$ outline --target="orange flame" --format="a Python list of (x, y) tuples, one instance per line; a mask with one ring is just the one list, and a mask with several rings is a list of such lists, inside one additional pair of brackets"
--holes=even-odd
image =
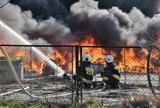
[[(124, 71), (131, 72), (136, 72), (145, 73), (146, 71), (147, 54), (148, 54), (147, 50), (143, 49), (139, 49), (129, 48), (130, 49), (123, 48), (119, 50), (116, 51), (116, 50), (104, 48), (96, 47), (82, 47), (82, 53), (86, 53), (90, 55), (91, 59), (91, 63), (96, 64), (101, 64), (105, 65), (104, 57), (108, 54), (110, 54), (114, 56), (115, 58), (115, 62), (118, 66), (121, 72), (126, 72)], [(72, 52), (73, 48), (72, 50), (69, 50), (65, 48), (57, 48), (48, 54), (48, 58), (50, 58), (56, 61), (57, 65), (58, 65), (67, 71), (72, 71), (73, 68), (75, 63), (75, 58)], [(32, 71), (36, 71), (39, 74), (41, 74), (44, 66), (45, 64), (43, 60), (39, 60), (32, 58), (32, 60), (30, 60), (30, 54), (28, 53), (24, 50), (19, 50), (13, 53), (13, 51), (8, 50), (6, 51), (10, 54), (9, 55), (19, 56), (23, 58), (29, 58), (27, 59), (23, 59), (25, 69), (30, 72)], [(92, 35), (85, 35), (83, 41), (77, 40), (75, 40), (72, 44), (72, 45), (91, 46), (98, 46), (95, 41)], [(159, 52), (155, 51), (153, 51), (153, 53), (152, 58), (156, 58), (155, 59), (151, 61), (151, 68), (152, 68), (154, 72), (156, 68), (155, 65), (154, 61), (160, 59), (156, 57), (158, 57)], [(160, 42), (160, 38), (157, 38), (157, 44), (159, 44)], [(2, 52), (0, 50), (0, 56), (4, 56)], [(160, 32), (158, 32), (157, 35), (160, 36)]]
[[(125, 49), (123, 48), (121, 52), (122, 57), (118, 64), (119, 64), (119, 68), (120, 68), (122, 72), (139, 72), (143, 73), (146, 72), (146, 67), (145, 69), (146, 65), (146, 55), (142, 55), (146, 53), (146, 50), (143, 49), (137, 52), (136, 51), (135, 52), (133, 48)], [(137, 56), (140, 55), (142, 56)]]
[[(139, 51), (135, 52), (133, 48), (131, 48), (127, 50), (123, 48), (120, 53), (121, 57), (121, 59), (120, 60), (118, 55), (116, 55), (116, 52), (112, 50), (108, 49), (91, 47), (84, 47), (82, 50), (83, 53), (85, 53), (89, 54), (91, 58), (91, 62), (95, 64), (105, 64), (104, 57), (108, 54), (110, 54), (114, 56), (115, 58), (115, 62), (123, 73), (124, 71), (133, 72), (139, 72), (143, 73), (146, 72), (146, 67), (145, 69), (146, 64), (146, 61), (147, 51), (143, 49)], [(97, 46), (92, 35), (86, 35), (84, 41), (78, 42), (74, 42), (77, 44), (79, 44), (83, 46)], [(145, 56), (143, 55), (144, 53), (145, 55)], [(140, 56), (137, 55), (142, 55)]]
[(45, 64), (43, 60), (33, 60), (30, 62), (24, 62), (24, 66), (27, 71), (29, 72), (33, 72), (34, 71), (38, 73), (38, 74), (42, 74), (42, 70), (44, 66), (44, 64)]

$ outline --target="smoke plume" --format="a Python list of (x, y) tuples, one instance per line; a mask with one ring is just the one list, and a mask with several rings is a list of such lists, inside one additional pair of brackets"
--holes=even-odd
[(63, 4), (57, 0), (11, 0), (11, 3), (13, 3), (21, 6), (22, 10), (26, 10), (25, 11), (29, 10), (33, 13), (33, 17), (37, 19), (37, 20), (42, 19), (47, 19), (52, 16), (53, 17), (57, 19), (64, 19), (62, 18), (66, 16), (68, 12), (66, 8), (65, 8)]
[[(55, 18), (51, 18), (44, 21), (37, 21), (37, 20), (33, 18), (33, 13), (32, 15), (31, 11), (22, 11), (20, 7), (9, 3), (2, 8), (0, 8), (0, 20), (2, 21), (14, 30), (24, 38), (27, 40), (32, 44), (55, 44), (53, 43), (63, 39), (64, 37), (70, 34), (70, 29), (61, 21), (56, 20)], [(13, 36), (12, 40), (8, 35), (7, 31), (1, 30), (0, 31), (2, 41), (3, 39), (10, 43), (11, 44), (17, 44), (19, 40), (15, 40)], [(39, 37), (38, 35), (34, 35), (35, 37), (32, 37), (33, 35), (29, 35), (29, 34), (33, 34), (36, 33), (44, 36)], [(48, 40), (52, 40), (52, 43), (49, 43)], [(47, 37), (50, 36), (50, 38)], [(57, 38), (54, 38), (55, 37)]]
[(154, 16), (154, 13), (155, 15), (158, 11), (160, 5), (160, 1), (158, 0), (99, 0), (99, 7), (102, 9), (109, 9), (113, 7), (114, 6), (118, 7), (123, 11), (129, 13), (132, 9), (134, 7), (138, 8), (143, 14), (150, 17)]
[(157, 38), (156, 32), (160, 31), (160, 1), (158, 0), (124, 0), (78, 0), (75, 1), (71, 0), (66, 1), (64, 0), (11, 0), (9, 4), (0, 9), (0, 19), (29, 41), (34, 44), (69, 44), (76, 39), (81, 40), (81, 41), (85, 39), (84, 36), (90, 33), (94, 38), (96, 43), (100, 45), (111, 46), (119, 46), (134, 45), (138, 45), (142, 43), (147, 43), (152, 37)]

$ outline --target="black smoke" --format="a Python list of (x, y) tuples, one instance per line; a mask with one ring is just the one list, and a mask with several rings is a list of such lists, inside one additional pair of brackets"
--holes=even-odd
[(86, 14), (73, 15), (69, 16), (68, 20), (69, 26), (71, 30), (71, 32), (73, 32), (76, 37), (74, 38), (80, 38), (80, 40), (84, 40), (84, 36), (87, 35), (92, 35), (94, 38), (96, 43), (100, 45), (111, 46), (121, 46), (126, 44), (124, 40), (123, 43), (120, 37), (120, 35), (121, 31), (120, 31), (118, 26), (113, 19), (108, 16), (100, 17), (101, 18), (96, 17), (96, 15), (92, 17), (88, 17), (88, 16), (87, 12)]
[[(79, 1), (80, 0), (10, 0), (11, 2), (11, 3), (19, 5), (23, 10), (31, 10), (35, 18), (39, 19), (41, 18), (46, 19), (51, 16), (59, 18), (64, 17), (67, 15), (70, 10), (71, 5)], [(98, 1), (98, 7), (101, 9), (110, 9), (114, 6), (118, 7), (124, 12), (125, 12), (129, 13), (132, 9), (134, 7), (138, 8), (144, 15), (151, 17), (159, 11), (158, 8), (159, 10), (160, 1), (158, 0), (95, 0)]]
[(57, 19), (62, 19), (67, 16), (68, 12), (64, 5), (60, 2), (58, 1), (60, 0), (10, 0), (11, 3), (15, 4), (20, 6), (23, 11), (25, 11), (29, 10), (33, 13), (33, 17), (37, 19), (37, 20), (48, 19), (49, 17), (53, 17)]
[(160, 3), (160, 1), (158, 0), (98, 0), (99, 2), (99, 8), (104, 9), (109, 9), (113, 7), (114, 6), (118, 7), (123, 11), (129, 13), (133, 7), (135, 7), (141, 10), (143, 14), (145, 14), (147, 16), (151, 17), (158, 12), (159, 7)]
[[(160, 1), (158, 0), (99, 0), (66, 0), (11, 0), (10, 2), (19, 6), (22, 10), (17, 11), (17, 15), (20, 16), (28, 11), (32, 11), (31, 12), (29, 19), (31, 20), (23, 20), (23, 16), (20, 18), (22, 23), (20, 27), (22, 28), (21, 32), (26, 34), (31, 39), (38, 39), (39, 37), (43, 39), (49, 43), (52, 44), (64, 43), (63, 41), (70, 43), (73, 40), (78, 38), (81, 41), (85, 39), (84, 36), (87, 34), (92, 35), (95, 39), (96, 43), (100, 45), (111, 46), (122, 46), (132, 44), (146, 43), (146, 40), (148, 40), (148, 36), (145, 35), (151, 32), (156, 32), (160, 30), (159, 23), (160, 25), (160, 17), (159, 13), (160, 9)], [(27, 19), (28, 15), (25, 15), (25, 18)], [(24, 26), (29, 24), (29, 27)], [(34, 29), (30, 29), (31, 26)], [(36, 23), (31, 23), (36, 21)], [(7, 24), (11, 24), (10, 22)]]
[(69, 12), (70, 10), (70, 8), (72, 4), (75, 4), (73, 3), (80, 1), (78, 0), (59, 0), (66, 8)]

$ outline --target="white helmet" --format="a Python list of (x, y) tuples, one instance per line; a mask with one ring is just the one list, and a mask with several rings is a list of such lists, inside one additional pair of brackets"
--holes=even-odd
[(108, 55), (105, 57), (105, 61), (108, 63), (113, 63), (114, 61), (114, 57), (112, 55)]
[(90, 61), (90, 56), (87, 54), (83, 54), (82, 57), (82, 61), (87, 61), (85, 60)]

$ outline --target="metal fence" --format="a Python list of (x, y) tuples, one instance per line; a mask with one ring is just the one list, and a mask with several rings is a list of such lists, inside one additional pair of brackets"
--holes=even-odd
[(73, 47), (68, 46), (70, 47), (63, 46), (59, 47), (54, 46), (16, 46), (13, 45), (9, 46), (3, 46), (4, 49), (7, 53), (12, 63), (17, 75), (20, 80), (20, 82), (18, 82), (16, 76), (14, 76), (14, 72), (11, 70), (10, 66), (7, 61), (7, 59), (2, 51), (0, 53), (0, 85), (1, 89), (0, 90), (1, 92), (0, 97), (8, 100), (27, 101), (41, 100), (46, 102), (65, 103), (71, 104), (73, 101), (73, 95), (71, 86), (59, 75), (62, 75), (64, 71), (65, 72), (72, 73), (73, 71)]
[[(139, 47), (115, 47), (93, 46), (67, 46), (59, 45), (61, 46), (51, 45), (1, 45), (7, 53), (11, 61), (16, 72), (17, 77), (14, 75), (14, 71), (9, 64), (7, 60), (6, 56), (2, 50), (2, 48), (0, 52), (0, 99), (23, 101), (33, 101), (38, 100), (48, 102), (71, 105), (75, 100), (77, 101), (84, 102), (91, 98), (102, 104), (103, 107), (109, 104), (119, 104), (122, 100), (132, 96), (135, 94), (138, 94), (146, 96), (153, 96), (148, 84), (147, 70), (148, 51)], [(101, 90), (101, 88), (92, 88), (88, 90), (74, 86), (73, 81), (69, 81), (61, 77), (64, 72), (69, 74), (73, 77), (74, 73), (75, 75), (77, 71), (80, 71), (78, 67), (81, 65), (81, 58), (83, 53), (88, 53), (91, 57), (91, 62), (94, 68), (95, 72), (93, 81), (103, 81), (100, 75), (100, 71), (105, 64), (104, 57), (108, 54), (112, 54), (115, 58), (115, 64), (118, 66), (121, 73), (120, 84), (120, 89), (111, 89), (104, 91)], [(157, 55), (156, 57), (152, 55), (148, 60), (151, 60), (150, 64), (150, 68), (153, 74), (149, 73), (152, 82), (157, 83), (158, 86), (153, 85), (155, 87), (159, 87), (159, 76), (157, 76), (158, 70), (158, 65), (155, 59), (160, 57)]]
[(93, 66), (95, 66), (96, 73), (97, 73), (94, 77), (94, 81), (102, 81), (102, 79), (99, 72), (105, 63), (104, 58), (107, 54), (110, 54), (114, 56), (115, 60), (115, 64), (118, 66), (121, 73), (120, 84), (120, 89), (116, 90), (110, 89), (112, 90), (107, 90), (104, 92), (98, 89), (94, 91), (83, 90), (82, 95), (83, 99), (82, 99), (84, 102), (84, 99), (89, 99), (86, 97), (91, 97), (95, 100), (102, 104), (102, 106), (105, 106), (113, 104), (121, 104), (121, 103), (124, 99), (129, 98), (137, 93), (138, 94), (147, 96), (152, 95), (152, 94), (148, 86), (148, 80), (146, 74), (146, 66), (148, 54), (147, 55), (147, 50), (137, 47), (100, 47), (94, 46), (90, 47), (88, 46), (84, 46), (86, 47), (82, 47), (82, 53), (89, 53), (87, 54), (91, 55), (91, 59)]

